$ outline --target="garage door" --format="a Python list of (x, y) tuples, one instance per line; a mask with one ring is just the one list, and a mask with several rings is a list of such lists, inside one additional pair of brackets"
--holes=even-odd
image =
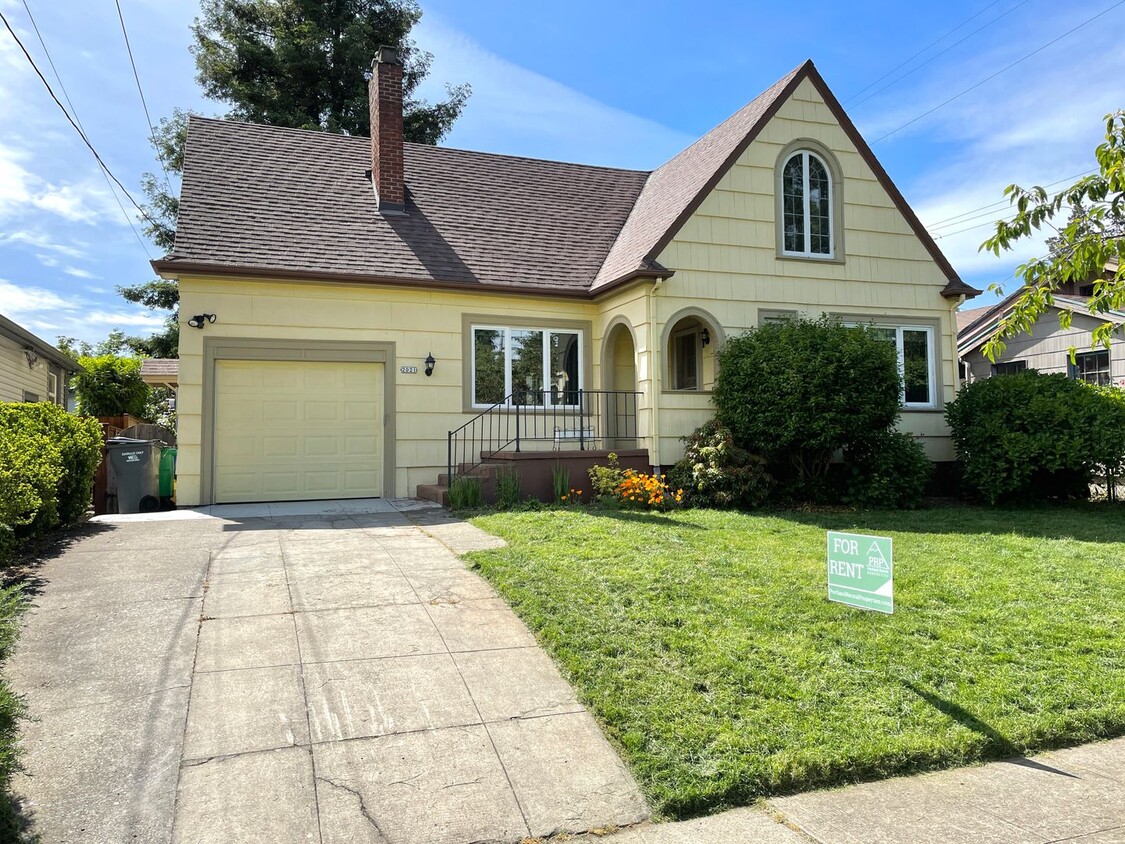
[(366, 497), (383, 495), (383, 363), (218, 360), (216, 366), (214, 465), (214, 502), (220, 503)]

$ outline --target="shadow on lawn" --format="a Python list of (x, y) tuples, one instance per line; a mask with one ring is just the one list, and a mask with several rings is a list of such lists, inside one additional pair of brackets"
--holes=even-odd
[(943, 505), (912, 511), (778, 511), (769, 514), (779, 519), (829, 530), (846, 530), (876, 533), (969, 534), (1015, 535), (1051, 539), (1071, 539), (1079, 541), (1125, 543), (1125, 503), (1080, 503), (1004, 509), (962, 504)]
[[(624, 522), (642, 525), (655, 525), (694, 530), (707, 530), (707, 527), (683, 518), (674, 519), (662, 514), (654, 512), (606, 509), (601, 507), (590, 507), (585, 511), (588, 515), (601, 518), (606, 518)], [(692, 511), (686, 511), (689, 515)]]
[(990, 739), (985, 756), (1008, 756), (1010, 763), (1067, 777), (1078, 779), (1076, 775), (1067, 772), (1019, 755), (1020, 751), (1009, 739), (989, 724), (983, 721), (964, 708), (908, 681), (903, 681), (903, 685), (912, 692), (938, 710), (966, 728), (983, 735)]

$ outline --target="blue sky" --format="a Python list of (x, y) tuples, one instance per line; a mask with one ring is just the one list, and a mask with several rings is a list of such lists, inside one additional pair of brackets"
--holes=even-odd
[[(963, 278), (979, 287), (1009, 279), (1018, 261), (1040, 253), (1039, 242), (999, 259), (976, 252), (1009, 182), (1049, 184), (1091, 170), (1107, 112), (1125, 106), (1125, 56), (1118, 44), (1125, 18), (1122, 0), (1060, 4), (1046, 0), (983, 0), (907, 5), (897, 2), (772, 4), (736, 2), (572, 2), (547, 4), (494, 0), (422, 0), (425, 17), (415, 33), (419, 45), (435, 53), (433, 72), (423, 92), (440, 97), (444, 83), (472, 82), (475, 94), (445, 144), (464, 148), (637, 168), (655, 167), (810, 57)], [(0, 29), (0, 311), (51, 341), (59, 334), (99, 341), (113, 328), (146, 334), (161, 317), (123, 301), (114, 288), (151, 279), (149, 261), (159, 250), (138, 240), (90, 154), (55, 106), (6, 31)], [(112, 0), (26, 0), (86, 132), (113, 171), (140, 200), (139, 175), (155, 168), (145, 122)], [(198, 8), (192, 0), (121, 0), (150, 112), (155, 120), (177, 106), (218, 114), (226, 107), (203, 99), (195, 83), (188, 28)], [(0, 6), (53, 85), (54, 78), (21, 0), (0, 0)], [(884, 140), (877, 139), (937, 106), (937, 110)], [(883, 80), (877, 81), (951, 30), (955, 31)], [(1101, 12), (1101, 16), (1070, 35), (1065, 34)]]

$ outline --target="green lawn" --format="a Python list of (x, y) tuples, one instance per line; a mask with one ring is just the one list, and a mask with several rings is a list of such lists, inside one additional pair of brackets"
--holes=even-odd
[[(626, 758), (658, 814), (679, 818), (747, 803), (768, 794), (949, 765), (1125, 733), (1125, 506), (1090, 505), (1022, 512), (949, 507), (914, 512), (738, 514), (692, 510), (668, 515), (574, 509), (480, 515), (473, 523), (508, 540), (509, 548), (470, 556), (538, 635)], [(826, 599), (825, 529), (851, 530), (893, 536), (895, 545), (895, 612), (892, 617), (829, 603)]]

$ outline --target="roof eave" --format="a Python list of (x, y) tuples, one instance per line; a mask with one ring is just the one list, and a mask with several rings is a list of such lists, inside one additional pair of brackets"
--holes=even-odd
[(950, 280), (948, 284), (943, 288), (940, 295), (947, 299), (954, 299), (963, 296), (966, 301), (982, 294), (982, 291), (965, 283), (958, 277)]
[(450, 291), (500, 293), (554, 298), (587, 299), (592, 297), (589, 288), (551, 288), (539, 286), (510, 284), (492, 284), (480, 282), (387, 276), (264, 267), (252, 267), (168, 259), (151, 261), (152, 269), (163, 278), (177, 278), (183, 275), (221, 276), (263, 280), (285, 280), (400, 287)]
[(75, 360), (13, 321), (4, 316), (0, 315), (0, 333), (7, 335), (17, 342), (31, 348), (40, 356), (50, 361), (67, 372), (75, 373), (83, 369)]

